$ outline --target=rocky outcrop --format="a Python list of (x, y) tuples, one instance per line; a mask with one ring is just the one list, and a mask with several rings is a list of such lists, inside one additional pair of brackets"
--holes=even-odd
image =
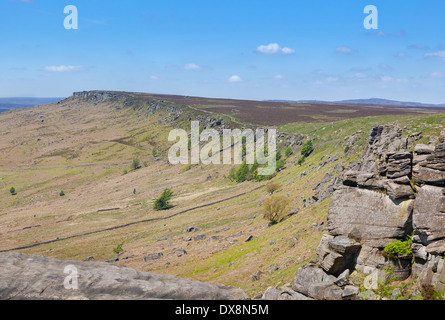
[[(316, 251), (317, 256), (316, 263), (310, 263), (297, 270), (291, 290), (307, 298), (331, 300), (360, 298), (358, 288), (351, 285), (348, 279), (350, 272), (355, 271), (375, 275), (377, 281), (385, 280), (390, 276), (400, 280), (407, 279), (411, 274), (418, 279), (418, 290), (423, 293), (433, 287), (445, 294), (445, 131), (442, 131), (438, 146), (420, 144), (414, 147), (413, 143), (421, 137), (421, 132), (402, 137), (403, 130), (397, 126), (373, 126), (367, 139), (368, 144), (359, 162), (352, 164), (343, 176), (343, 186), (335, 186), (328, 213), (328, 233), (323, 236)], [(412, 255), (395, 258), (384, 253), (385, 246), (398, 240), (404, 241), (412, 234)]]
[(242, 289), (206, 283), (177, 278), (173, 276), (142, 272), (127, 268), (115, 266), (104, 262), (91, 262), (63, 261), (37, 256), (26, 255), (18, 253), (0, 253), (0, 264), (2, 268), (0, 275), (0, 299), (71, 299), (92, 300), (161, 299), (202, 300), (233, 300), (248, 299), (246, 294)]

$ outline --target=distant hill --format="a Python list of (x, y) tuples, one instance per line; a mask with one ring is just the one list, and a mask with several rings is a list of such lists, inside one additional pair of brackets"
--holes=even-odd
[(271, 102), (276, 102), (299, 103), (335, 103), (344, 104), (365, 105), (383, 105), (388, 106), (411, 107), (445, 107), (445, 104), (428, 104), (417, 102), (411, 102), (391, 100), (386, 99), (374, 98), (368, 99), (354, 99), (335, 101), (308, 100), (265, 100)]
[(8, 98), (0, 98), (0, 113), (9, 110), (20, 109), (32, 107), (40, 105), (44, 105), (48, 104), (55, 103), (64, 99), (65, 98), (42, 98), (22, 97), (12, 97)]

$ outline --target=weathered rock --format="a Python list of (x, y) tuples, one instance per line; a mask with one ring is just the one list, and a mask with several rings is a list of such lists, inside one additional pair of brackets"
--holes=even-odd
[(438, 255), (442, 255), (442, 257), (445, 253), (445, 239), (440, 239), (442, 240), (435, 241), (426, 246), (426, 247), (425, 251), (430, 254)]
[(298, 269), (294, 278), (292, 286), (293, 290), (311, 298), (318, 300), (324, 300), (324, 289), (332, 285), (336, 278), (330, 275), (323, 270), (312, 263), (310, 263)]
[(312, 300), (312, 299), (287, 287), (282, 287), (277, 289), (273, 287), (269, 287), (265, 292), (262, 298), (260, 299), (265, 300)]
[(336, 276), (348, 269), (353, 269), (356, 261), (356, 255), (361, 245), (352, 240), (342, 236), (336, 237), (329, 235), (323, 235), (320, 245), (317, 248), (317, 263), (327, 272)]
[(412, 168), (412, 160), (413, 156), (411, 152), (399, 152), (395, 153), (388, 153), (386, 156), (386, 166), (387, 172), (386, 176), (391, 179), (398, 178), (406, 175), (411, 176)]
[(163, 257), (163, 253), (155, 253), (151, 254), (147, 254), (149, 255), (143, 257), (144, 262), (146, 262), (152, 260), (157, 260)]
[(359, 288), (355, 286), (349, 285), (348, 285), (344, 288), (342, 296), (343, 299), (351, 299), (356, 297), (359, 293)]
[(181, 257), (187, 254), (187, 251), (181, 248), (177, 249), (174, 249), (175, 254), (176, 252), (177, 257)]
[(436, 170), (445, 171), (445, 150), (440, 152), (436, 152), (428, 156), (427, 155), (425, 167)]
[[(183, 279), (173, 276), (142, 272), (133, 269), (111, 265), (103, 262), (63, 261), (37, 256), (26, 255), (18, 253), (0, 253), (0, 264), (2, 268), (0, 275), (0, 299), (49, 299), (64, 300), (68, 299), (113, 300), (136, 299), (140, 300), (151, 299), (210, 300), (225, 299), (236, 300), (249, 298), (242, 289)], [(74, 270), (77, 271), (77, 289), (65, 289), (64, 283), (68, 281), (66, 277), (74, 277)], [(66, 266), (75, 266), (71, 267), (67, 273)]]
[(342, 178), (343, 182), (344, 185), (353, 187), (357, 186), (357, 177), (360, 172), (358, 171), (353, 170), (349, 170), (345, 172)]
[(404, 176), (397, 178), (389, 180), (394, 183), (406, 185), (410, 185), (410, 180), (408, 176)]
[(328, 229), (331, 235), (349, 235), (354, 232), (354, 239), (367, 240), (387, 238), (402, 239), (411, 231), (411, 224), (413, 200), (401, 201), (394, 201), (382, 193), (363, 189), (353, 188), (343, 188), (335, 191), (332, 197), (328, 214)]
[(389, 181), (385, 181), (385, 188), (387, 192), (388, 195), (394, 200), (405, 199), (409, 198), (413, 199), (415, 195), (413, 190), (410, 185), (405, 185), (396, 183)]
[(419, 155), (427, 154), (431, 154), (434, 153), (435, 149), (435, 147), (433, 146), (422, 144), (417, 144), (415, 147), (414, 152)]
[(334, 282), (337, 286), (342, 287), (343, 287), (349, 284), (349, 277), (350, 273), (349, 269), (347, 269), (337, 277), (337, 278)]
[(428, 184), (437, 186), (441, 187), (445, 187), (445, 171), (441, 171), (428, 168), (420, 166), (414, 166), (413, 169), (413, 178), (416, 184)]
[(357, 258), (357, 263), (355, 267), (357, 271), (364, 273), (368, 273), (367, 270), (373, 270), (377, 268), (382, 270), (386, 264), (386, 259), (382, 254), (383, 250), (377, 247), (372, 246), (364, 244), (361, 249), (359, 254)]
[(361, 173), (357, 174), (357, 186), (362, 188), (373, 189), (381, 190), (385, 188), (384, 182), (385, 181), (376, 175), (377, 174), (371, 173)]
[(202, 240), (206, 238), (206, 235), (204, 234), (200, 235), (198, 235), (193, 238), (194, 241), (198, 241)]
[(425, 185), (419, 191), (414, 206), (413, 218), (414, 234), (419, 236), (420, 242), (424, 245), (428, 245), (433, 241), (445, 238), (445, 214), (440, 211), (443, 196), (441, 188), (433, 186)]
[(334, 285), (332, 286), (326, 287), (323, 292), (323, 299), (326, 300), (342, 300), (343, 294), (343, 290), (339, 287)]

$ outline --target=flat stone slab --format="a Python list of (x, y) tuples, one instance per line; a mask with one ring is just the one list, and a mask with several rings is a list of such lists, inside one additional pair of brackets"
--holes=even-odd
[(0, 253), (0, 300), (15, 299), (92, 300), (150, 300), (154, 299), (195, 300), (233, 300), (248, 299), (246, 293), (238, 288), (183, 279), (169, 275), (142, 272), (129, 268), (116, 266), (105, 262), (66, 261), (17, 253)]

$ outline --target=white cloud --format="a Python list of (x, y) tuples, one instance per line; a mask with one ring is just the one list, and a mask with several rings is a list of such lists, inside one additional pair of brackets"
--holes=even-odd
[(345, 54), (353, 54), (357, 52), (355, 50), (345, 46), (341, 46), (343, 47), (338, 47), (334, 50), (337, 52)]
[(397, 55), (398, 58), (403, 58), (401, 59), (406, 58), (407, 55), (403, 52), (399, 52)]
[(434, 72), (430, 74), (430, 77), (435, 78), (444, 78), (445, 76), (445, 74), (440, 72)]
[(240, 76), (236, 75), (232, 75), (228, 80), (228, 82), (233, 83), (237, 82), (241, 82), (242, 80)]
[(390, 76), (382, 76), (381, 79), (383, 82), (388, 82), (393, 80), (394, 79)]
[(149, 77), (151, 78), (149, 79), (154, 80), (158, 80), (159, 78), (157, 76), (153, 75)]
[(352, 78), (357, 79), (362, 79), (367, 78), (367, 75), (364, 73), (359, 72), (355, 73), (352, 77)]
[(440, 51), (438, 52), (428, 53), (424, 54), (424, 58), (431, 59), (438, 59), (444, 61), (445, 61), (445, 51)]
[(256, 51), (263, 54), (282, 54), (287, 55), (295, 53), (295, 50), (291, 48), (287, 47), (282, 47), (277, 43), (270, 43), (272, 44), (265, 45), (261, 45), (256, 48)]
[(44, 69), (45, 71), (52, 72), (71, 72), (80, 71), (84, 70), (83, 66), (61, 65), (57, 66), (45, 66)]
[(189, 63), (189, 64), (184, 65), (183, 69), (186, 70), (200, 70), (201, 68), (200, 66), (193, 63)]
[(332, 82), (330, 83), (338, 81), (339, 79), (336, 77), (329, 77), (325, 80), (328, 82)]
[(283, 79), (284, 77), (282, 75), (278, 74), (279, 75), (276, 75), (272, 78), (279, 80)]

